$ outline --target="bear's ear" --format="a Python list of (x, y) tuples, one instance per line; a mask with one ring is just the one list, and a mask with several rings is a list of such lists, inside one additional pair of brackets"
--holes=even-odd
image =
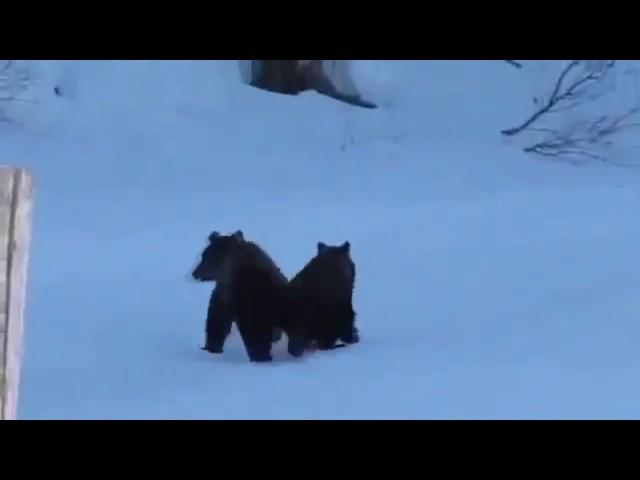
[(317, 247), (317, 249), (318, 253), (322, 253), (328, 249), (327, 245), (326, 244), (322, 242), (318, 242)]
[(343, 243), (340, 248), (345, 253), (349, 253), (350, 251), (350, 243), (351, 242), (347, 241)]
[(219, 232), (215, 231), (214, 231), (209, 235), (208, 239), (210, 243), (212, 243), (217, 239), (221, 236), (220, 235)]
[(244, 241), (244, 235), (242, 231), (241, 230), (237, 230), (233, 235), (234, 238), (241, 241)]

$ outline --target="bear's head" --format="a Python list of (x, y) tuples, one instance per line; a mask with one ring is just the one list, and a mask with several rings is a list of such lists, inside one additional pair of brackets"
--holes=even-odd
[(344, 271), (345, 275), (354, 280), (355, 274), (355, 266), (350, 254), (350, 242), (346, 241), (342, 245), (332, 246), (326, 244), (322, 242), (318, 242), (317, 247), (317, 253), (316, 257), (319, 259), (330, 260), (340, 266)]
[(239, 230), (230, 235), (222, 235), (216, 231), (212, 232), (208, 238), (209, 243), (202, 253), (200, 261), (191, 274), (195, 280), (202, 282), (218, 282), (222, 280), (227, 271), (227, 269), (239, 247), (245, 242), (244, 236), (242, 231)]
[(350, 255), (350, 242), (346, 241), (342, 245), (336, 246), (331, 246), (326, 244), (322, 242), (318, 242), (317, 247), (317, 254), (342, 256)]

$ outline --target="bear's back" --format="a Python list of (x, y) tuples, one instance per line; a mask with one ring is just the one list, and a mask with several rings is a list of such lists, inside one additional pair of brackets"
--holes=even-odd
[(254, 274), (263, 281), (277, 285), (284, 285), (288, 284), (288, 279), (282, 272), (275, 262), (260, 246), (253, 242), (245, 241), (239, 249), (234, 260), (236, 264), (234, 269), (238, 272), (242, 272), (245, 275)]
[(338, 257), (326, 255), (317, 255), (291, 280), (290, 285), (294, 290), (317, 301), (325, 303), (336, 303), (351, 299), (355, 280), (355, 264), (347, 257)]
[(288, 285), (288, 280), (272, 259), (263, 249), (253, 242), (245, 241), (238, 249), (234, 256), (231, 276), (232, 280), (233, 301), (238, 308), (265, 309), (276, 309), (285, 308), (285, 304)]

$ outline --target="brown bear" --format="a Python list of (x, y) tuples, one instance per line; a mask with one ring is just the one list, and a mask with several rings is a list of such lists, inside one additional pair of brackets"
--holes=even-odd
[(308, 263), (289, 283), (291, 293), (293, 314), (297, 325), (303, 328), (303, 341), (305, 350), (315, 346), (324, 350), (338, 347), (335, 342), (339, 339), (346, 344), (358, 343), (359, 334), (355, 324), (355, 314), (352, 303), (356, 272), (355, 265), (350, 255), (350, 245), (348, 241), (339, 246), (329, 246), (321, 242), (317, 243), (317, 253)]
[(224, 235), (214, 232), (209, 235), (209, 244), (202, 253), (200, 262), (192, 272), (193, 279), (203, 282), (216, 281), (216, 289), (213, 291), (209, 305), (207, 321), (207, 337), (204, 349), (214, 353), (222, 353), (225, 341), (230, 331), (232, 322), (236, 322), (250, 360), (256, 362), (267, 362), (272, 360), (271, 351), (271, 343), (279, 338), (281, 329), (288, 333), (290, 343), (295, 344), (295, 333), (287, 332), (289, 318), (288, 280), (267, 253), (255, 243), (245, 239), (242, 231), (238, 231), (231, 235)]

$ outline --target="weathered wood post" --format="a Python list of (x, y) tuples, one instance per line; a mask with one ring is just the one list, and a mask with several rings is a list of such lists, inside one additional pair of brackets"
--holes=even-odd
[(8, 167), (0, 167), (0, 419), (5, 420), (16, 419), (22, 355), (24, 314), (28, 257), (31, 237), (32, 177), (26, 170)]

